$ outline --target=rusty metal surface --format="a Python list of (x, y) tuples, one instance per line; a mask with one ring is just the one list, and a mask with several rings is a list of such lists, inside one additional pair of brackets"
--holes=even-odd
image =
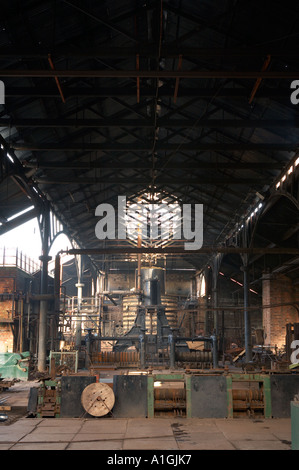
[(174, 388), (172, 387), (168, 388), (164, 388), (156, 387), (154, 390), (154, 408), (155, 416), (165, 415), (166, 416), (186, 416), (186, 388)]
[(113, 364), (119, 367), (138, 367), (140, 362), (140, 356), (139, 352), (135, 351), (103, 351), (105, 352), (94, 353), (91, 358), (92, 366), (109, 365)]
[(84, 389), (90, 384), (96, 381), (96, 376), (81, 376), (61, 376), (61, 417), (82, 417), (85, 415), (85, 411), (81, 403), (81, 395)]
[(227, 403), (227, 389), (226, 378), (222, 376), (193, 376), (191, 379), (191, 397), (192, 417), (205, 418), (226, 418), (228, 414)]
[(297, 395), (299, 391), (299, 374), (275, 374), (270, 377), (271, 388), (271, 392), (272, 414), (273, 418), (286, 418), (290, 417), (290, 411), (291, 409), (290, 404), (294, 399), (295, 395)]
[(233, 408), (234, 416), (240, 415), (241, 417), (242, 412), (249, 416), (254, 416), (256, 412), (263, 412), (265, 407), (264, 402), (264, 394), (263, 389), (252, 389), (248, 389), (236, 390), (232, 390)]
[(113, 387), (116, 399), (113, 411), (113, 416), (116, 418), (130, 418), (147, 417), (148, 412), (147, 403), (148, 386), (147, 381), (147, 376), (140, 375), (134, 376), (114, 375), (113, 380)]

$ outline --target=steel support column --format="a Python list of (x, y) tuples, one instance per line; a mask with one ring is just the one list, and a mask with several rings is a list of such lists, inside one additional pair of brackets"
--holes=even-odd
[(217, 337), (219, 332), (218, 329), (219, 329), (218, 324), (218, 310), (217, 312), (218, 304), (218, 285), (219, 270), (222, 259), (222, 255), (218, 253), (214, 258), (212, 264), (212, 305), (213, 309), (216, 309), (213, 311), (214, 325), (214, 333)]
[[(82, 256), (78, 254), (77, 267), (78, 283), (76, 284), (77, 290), (77, 310), (78, 314), (80, 314), (82, 302), (82, 293), (84, 285), (82, 282)], [(77, 318), (76, 322), (75, 341), (75, 346), (76, 348), (80, 348), (81, 344), (82, 326), (81, 319)]]
[[(50, 211), (49, 207), (45, 207), (39, 222), (42, 242), (42, 255), (40, 256), (41, 264), (41, 279), (40, 292), (43, 296), (48, 293), (48, 262), (52, 259), (49, 255), (50, 220)], [(43, 372), (46, 370), (47, 344), (47, 312), (48, 302), (47, 298), (43, 298), (40, 302), (39, 327), (38, 346), (38, 371)]]
[(251, 327), (250, 314), (248, 309), (249, 305), (249, 293), (248, 270), (248, 266), (242, 266), (243, 274), (243, 279), (244, 301), (244, 319), (245, 353), (245, 358), (247, 363), (252, 360), (252, 348)]
[[(251, 327), (249, 307), (249, 269), (248, 271), (249, 263), (249, 253), (241, 253), (241, 257), (243, 264), (240, 269), (243, 271), (243, 281), (244, 303), (243, 301), (244, 309), (244, 336), (245, 356), (246, 364), (252, 360), (252, 348)], [(247, 248), (251, 246), (251, 238), (250, 221), (244, 221), (245, 230), (243, 230), (242, 241), (242, 245)]]

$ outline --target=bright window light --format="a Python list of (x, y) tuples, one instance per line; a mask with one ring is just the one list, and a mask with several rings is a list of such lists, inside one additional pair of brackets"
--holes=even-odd
[(29, 207), (30, 208), (25, 209), (22, 211), (16, 214), (15, 214), (7, 219), (7, 221), (10, 221), (30, 211), (35, 208), (34, 207), (33, 205)]

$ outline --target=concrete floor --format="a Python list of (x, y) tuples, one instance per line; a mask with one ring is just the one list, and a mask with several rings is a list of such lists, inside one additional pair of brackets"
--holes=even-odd
[(290, 419), (260, 420), (238, 419), (234, 420), (216, 419), (186, 419), (182, 418), (176, 419), (163, 418), (151, 419), (142, 418), (136, 419), (96, 419), (66, 418), (56, 419), (22, 418), (9, 426), (0, 426), (0, 450), (139, 450), (165, 450), (169, 451), (206, 450), (291, 450), (291, 432)]
[(0, 398), (8, 397), (5, 404), (11, 406), (11, 411), (6, 412), (8, 420), (0, 423), (0, 450), (84, 450), (129, 451), (152, 450), (161, 451), (232, 450), (291, 450), (291, 419), (254, 419), (238, 418), (232, 419), (166, 418), (147, 419), (143, 418), (134, 419), (94, 418), (27, 418), (28, 393), (31, 386), (39, 386), (38, 382), (20, 382), (1, 394)]

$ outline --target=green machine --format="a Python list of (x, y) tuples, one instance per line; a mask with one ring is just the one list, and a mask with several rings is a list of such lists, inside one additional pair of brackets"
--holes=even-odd
[(0, 353), (0, 375), (1, 379), (11, 379), (28, 380), (29, 374), (30, 352), (12, 353), (7, 352), (5, 353)]

